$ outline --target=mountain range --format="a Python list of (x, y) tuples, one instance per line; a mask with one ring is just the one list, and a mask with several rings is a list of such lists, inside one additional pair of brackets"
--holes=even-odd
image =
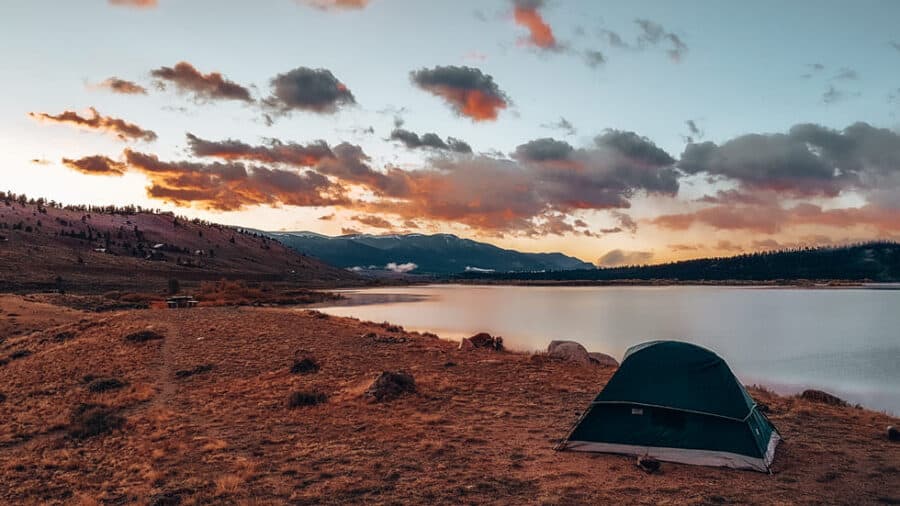
[(415, 274), (436, 275), (450, 275), (468, 272), (521, 272), (562, 271), (574, 269), (594, 269), (593, 265), (576, 258), (559, 253), (525, 253), (463, 238), (450, 234), (409, 234), (387, 235), (354, 234), (333, 237), (310, 232), (266, 232), (286, 246), (304, 254), (315, 257), (329, 264), (358, 271), (390, 271)]

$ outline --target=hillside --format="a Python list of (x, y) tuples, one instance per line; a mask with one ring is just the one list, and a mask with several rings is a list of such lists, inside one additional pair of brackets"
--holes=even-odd
[(541, 281), (605, 281), (628, 280), (716, 281), (839, 280), (885, 282), (900, 282), (900, 244), (892, 242), (872, 242), (858, 245), (746, 254), (724, 258), (709, 258), (653, 265), (566, 271), (515, 273), (469, 273), (459, 276), (466, 279)]
[[(786, 439), (777, 449), (772, 474), (664, 463), (652, 476), (636, 468), (633, 457), (552, 450), (609, 378), (615, 369), (553, 360), (541, 355), (458, 349), (455, 343), (389, 326), (290, 309), (214, 307), (172, 311), (156, 309), (99, 314), (56, 308), (22, 297), (0, 296), (0, 316), (18, 320), (27, 331), (0, 341), (0, 504), (185, 504), (877, 504), (900, 502), (900, 444), (887, 440), (884, 427), (898, 422), (888, 415), (848, 406), (828, 405), (751, 388), (750, 394), (768, 407), (768, 416)], [(416, 392), (381, 402), (367, 401), (364, 391), (384, 369), (408, 371), (414, 378)], [(294, 394), (305, 393), (306, 405), (290, 404)], [(297, 369), (296, 363), (317, 364)]]
[(333, 237), (307, 232), (267, 232), (271, 236), (276, 238), (287, 246), (305, 254), (319, 258), (337, 267), (371, 269), (386, 269), (389, 264), (400, 266), (406, 264), (415, 264), (415, 268), (409, 265), (405, 268), (412, 274), (449, 275), (475, 270), (482, 272), (490, 271), (505, 272), (581, 269), (592, 269), (593, 265), (560, 253), (524, 253), (447, 234), (426, 235), (422, 234), (386, 235), (381, 236), (360, 234)]
[(280, 282), (314, 286), (331, 286), (358, 283), (358, 278), (351, 273), (300, 254), (267, 237), (216, 224), (180, 218), (168, 213), (158, 213), (131, 207), (126, 208), (73, 206), (67, 207), (52, 206), (42, 202), (0, 195), (0, 291), (19, 291), (55, 289), (89, 292), (117, 289), (154, 290), (164, 287), (170, 278), (189, 284), (204, 280), (235, 279), (258, 282)]

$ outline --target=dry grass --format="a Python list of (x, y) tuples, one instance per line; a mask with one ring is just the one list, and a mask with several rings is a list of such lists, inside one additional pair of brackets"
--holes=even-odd
[[(390, 333), (408, 340), (387, 345), (360, 336), (388, 331), (382, 325), (282, 309), (224, 307), (186, 311), (146, 310), (60, 317), (29, 334), (10, 337), (0, 350), (29, 349), (33, 354), (0, 367), (0, 385), (9, 398), (0, 408), (0, 504), (146, 504), (178, 498), (181, 504), (343, 504), (347, 503), (516, 504), (694, 504), (723, 503), (750, 504), (891, 503), (899, 498), (900, 445), (887, 441), (884, 428), (898, 422), (883, 414), (750, 389), (754, 398), (770, 407), (769, 416), (787, 439), (778, 450), (773, 475), (663, 463), (660, 472), (647, 476), (630, 457), (553, 451), (553, 447), (612, 373), (610, 368), (571, 365), (522, 354), (456, 350), (456, 344), (402, 330)], [(128, 420), (117, 429), (78, 440), (68, 438), (69, 415), (78, 404), (102, 402), (112, 414)], [(364, 392), (384, 369), (407, 371), (414, 377), (416, 392), (382, 403), (367, 403)], [(326, 404), (290, 410), (286, 401), (293, 391), (326, 394)], [(118, 379), (129, 386), (99, 394), (88, 391), (84, 376)], [(323, 365), (316, 374), (291, 374), (292, 357), (312, 356)], [(137, 345), (122, 337), (151, 327), (166, 338)], [(193, 369), (198, 364), (215, 364), (214, 372), (186, 380), (175, 378), (175, 371)], [(68, 340), (53, 339), (61, 331), (73, 332)]]

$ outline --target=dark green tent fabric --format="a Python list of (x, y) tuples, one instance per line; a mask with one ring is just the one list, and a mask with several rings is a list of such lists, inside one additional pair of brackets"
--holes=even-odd
[(624, 401), (655, 406), (661, 406), (716, 415), (741, 420), (749, 414), (753, 402), (724, 361), (714, 353), (704, 348), (689, 343), (674, 341), (655, 341), (634, 347), (628, 351), (619, 369), (595, 400), (605, 402)]
[(756, 409), (755, 403), (722, 359), (707, 349), (687, 343), (672, 341), (657, 341), (635, 346), (627, 352), (620, 367), (583, 415), (562, 446), (566, 449), (648, 455), (664, 460), (696, 464), (767, 470), (780, 437), (766, 417)]

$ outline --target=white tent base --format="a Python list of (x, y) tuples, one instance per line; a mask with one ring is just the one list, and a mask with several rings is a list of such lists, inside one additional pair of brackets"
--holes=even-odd
[(675, 462), (688, 464), (739, 469), (746, 469), (764, 472), (768, 472), (774, 456), (775, 449), (780, 439), (778, 433), (773, 431), (764, 457), (760, 458), (728, 452), (705, 450), (646, 446), (584, 441), (568, 441), (563, 444), (561, 449), (568, 450), (590, 452), (598, 452), (651, 457), (661, 461)]

